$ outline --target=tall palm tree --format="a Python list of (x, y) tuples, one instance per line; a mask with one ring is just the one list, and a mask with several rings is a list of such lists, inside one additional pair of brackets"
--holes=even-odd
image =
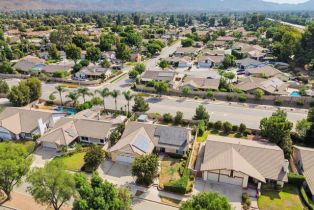
[(61, 104), (61, 106), (63, 106), (62, 93), (66, 92), (66, 89), (61, 85), (59, 85), (55, 87), (55, 89), (56, 91), (52, 93), (57, 93), (55, 92), (59, 93), (60, 100)]
[(67, 95), (65, 96), (70, 99), (71, 99), (72, 103), (73, 101), (73, 106), (76, 107), (78, 100), (80, 96), (77, 92), (71, 92)]
[(130, 112), (130, 102), (134, 97), (134, 96), (130, 90), (126, 91), (123, 92), (124, 97), (127, 102), (128, 110), (128, 115)]
[(79, 95), (81, 95), (83, 98), (84, 104), (86, 101), (86, 96), (92, 96), (93, 95), (89, 90), (87, 87), (80, 87), (77, 91)]
[(109, 96), (110, 94), (110, 92), (108, 88), (104, 88), (100, 90), (96, 90), (95, 93), (97, 93), (103, 98), (104, 110), (105, 111), (106, 110), (105, 103), (105, 98)]
[(120, 91), (118, 90), (114, 90), (109, 94), (114, 98), (115, 104), (115, 110), (119, 110), (117, 108), (117, 98), (120, 94)]

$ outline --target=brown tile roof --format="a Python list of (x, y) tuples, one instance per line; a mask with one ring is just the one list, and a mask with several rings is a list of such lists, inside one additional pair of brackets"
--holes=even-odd
[(144, 80), (147, 79), (151, 80), (166, 81), (173, 81), (174, 77), (175, 77), (176, 73), (172, 71), (165, 71), (167, 70), (159, 71), (152, 71), (148, 70), (147, 72), (146, 70), (142, 76), (143, 81)]
[(236, 87), (244, 91), (248, 91), (253, 90), (260, 87), (260, 83), (264, 82), (265, 81), (267, 80), (263, 78), (252, 77), (248, 77), (244, 79), (237, 84)]
[(222, 169), (233, 170), (238, 170), (261, 181), (264, 179), (287, 181), (287, 174), (283, 170), (283, 166), (285, 161), (283, 151), (279, 147), (274, 144), (264, 142), (238, 139), (234, 138), (215, 136), (209, 135), (206, 142), (203, 162), (201, 166), (201, 171), (208, 170)]
[(200, 78), (191, 76), (187, 76), (184, 80), (182, 86), (192, 86), (193, 88), (208, 89), (217, 90), (219, 86), (220, 82), (220, 80), (218, 79), (214, 79)]
[(70, 72), (72, 68), (71, 66), (61, 65), (47, 65), (42, 68), (42, 72), (47, 73), (54, 73), (60, 71), (65, 71)]
[(247, 72), (250, 74), (254, 75), (258, 75), (267, 77), (271, 77), (276, 75), (278, 74), (282, 74), (282, 72), (275, 68), (269, 65), (265, 65), (265, 66), (255, 68), (251, 68), (247, 69)]

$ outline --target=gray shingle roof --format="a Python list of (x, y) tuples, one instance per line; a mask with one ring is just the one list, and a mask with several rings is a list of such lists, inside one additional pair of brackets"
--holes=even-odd
[(160, 144), (164, 144), (182, 147), (180, 146), (185, 146), (188, 140), (188, 133), (186, 129), (185, 128), (173, 127), (160, 126), (156, 128), (155, 132), (155, 136), (158, 136), (159, 138), (158, 143)]

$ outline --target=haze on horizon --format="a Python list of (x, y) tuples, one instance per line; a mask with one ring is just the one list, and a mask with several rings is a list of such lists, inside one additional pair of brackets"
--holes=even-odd
[(307, 2), (309, 0), (265, 0), (263, 1), (278, 3), (284, 3), (295, 4)]

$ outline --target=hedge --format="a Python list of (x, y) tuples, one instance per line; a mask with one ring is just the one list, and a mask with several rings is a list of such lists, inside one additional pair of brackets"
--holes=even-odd
[(302, 186), (305, 180), (305, 177), (302, 175), (300, 175), (296, 173), (288, 173), (288, 181), (289, 183), (294, 185), (300, 187)]
[(190, 172), (188, 168), (185, 168), (185, 169), (181, 178), (175, 181), (171, 181), (167, 183), (164, 184), (164, 190), (176, 193), (185, 194), (187, 191), (188, 193), (188, 187)]
[(303, 201), (308, 208), (310, 210), (314, 210), (314, 206), (313, 202), (309, 199), (305, 190), (304, 187), (301, 187), (300, 190), (301, 197)]

